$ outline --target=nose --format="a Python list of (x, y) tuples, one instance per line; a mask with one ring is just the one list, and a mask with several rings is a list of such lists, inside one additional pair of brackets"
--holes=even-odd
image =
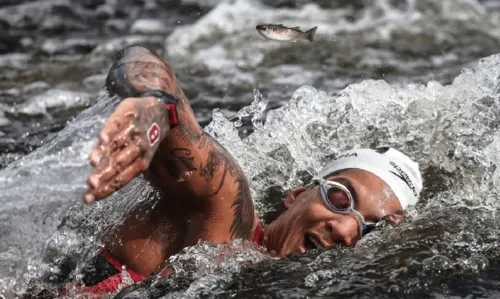
[(327, 237), (332, 240), (333, 244), (343, 243), (344, 245), (349, 246), (353, 245), (362, 237), (359, 234), (359, 226), (357, 221), (353, 218), (348, 215), (340, 215), (335, 219), (331, 220), (326, 223), (326, 229), (329, 236)]
[(265, 30), (266, 28), (266, 26), (264, 25), (257, 25), (256, 28), (258, 30)]

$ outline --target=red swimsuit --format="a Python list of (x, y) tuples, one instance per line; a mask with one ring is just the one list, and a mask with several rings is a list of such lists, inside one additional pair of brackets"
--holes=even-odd
[[(123, 265), (116, 259), (105, 249), (101, 254), (111, 265), (117, 269), (120, 273), (115, 274), (96, 284), (91, 286), (83, 287), (79, 288), (78, 292), (82, 295), (85, 294), (87, 298), (102, 298), (102, 294), (118, 290), (119, 287), (123, 280), (122, 273)], [(257, 245), (261, 247), (263, 241), (264, 231), (262, 225), (259, 223), (256, 228), (256, 230), (252, 242)], [(134, 282), (138, 282), (144, 280), (146, 277), (136, 273), (134, 271), (127, 269), (125, 270)]]

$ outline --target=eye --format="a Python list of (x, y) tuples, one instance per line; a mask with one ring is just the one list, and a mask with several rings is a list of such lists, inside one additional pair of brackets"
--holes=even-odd
[(328, 199), (333, 206), (338, 209), (342, 210), (346, 210), (351, 207), (351, 204), (349, 196), (344, 190), (334, 187), (330, 187), (327, 192)]

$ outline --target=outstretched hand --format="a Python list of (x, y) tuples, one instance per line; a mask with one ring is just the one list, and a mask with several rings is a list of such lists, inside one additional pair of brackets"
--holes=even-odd
[(154, 97), (145, 97), (143, 98), (128, 98), (121, 102), (105, 123), (99, 135), (98, 145), (92, 151), (89, 157), (90, 164), (97, 169), (88, 179), (89, 190), (84, 195), (85, 203), (90, 204), (107, 196), (129, 183), (134, 178), (148, 169), (152, 159), (161, 142), (170, 130), (167, 109), (165, 105)]

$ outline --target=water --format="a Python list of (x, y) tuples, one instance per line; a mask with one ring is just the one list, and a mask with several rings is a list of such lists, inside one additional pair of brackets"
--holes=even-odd
[[(82, 206), (81, 198), (90, 169), (86, 160), (100, 126), (118, 101), (104, 96), (102, 86), (115, 52), (122, 46), (139, 43), (157, 50), (173, 66), (201, 124), (235, 156), (248, 177), (259, 214), (268, 223), (281, 211), (281, 200), (288, 190), (303, 183), (334, 154), (355, 147), (393, 145), (420, 162), (426, 185), (419, 205), (409, 210), (410, 217), (396, 229), (383, 223), (353, 248), (324, 249), (276, 260), (245, 241), (223, 246), (205, 243), (187, 249), (171, 259), (177, 274), (167, 279), (156, 279), (120, 293), (127, 298), (251, 298), (496, 298), (500, 296), (500, 258), (498, 212), (500, 145), (499, 119), (500, 65), (500, 6), (494, 1), (451, 0), (437, 1), (272, 1), (124, 1), (55, 1), (9, 1), (0, 8), (0, 28), (9, 33), (0, 42), (0, 150), (0, 293), (10, 296), (42, 277), (56, 281), (68, 274), (75, 277), (99, 248), (100, 237), (110, 232), (130, 210), (156, 198), (156, 190), (140, 178), (107, 200), (92, 207)], [(318, 25), (317, 43), (280, 43), (263, 40), (252, 25), (259, 22), (283, 23), (308, 28)], [(133, 24), (135, 19), (159, 19), (164, 25), (152, 23)], [(54, 284), (38, 284), (37, 289), (50, 289)]]

